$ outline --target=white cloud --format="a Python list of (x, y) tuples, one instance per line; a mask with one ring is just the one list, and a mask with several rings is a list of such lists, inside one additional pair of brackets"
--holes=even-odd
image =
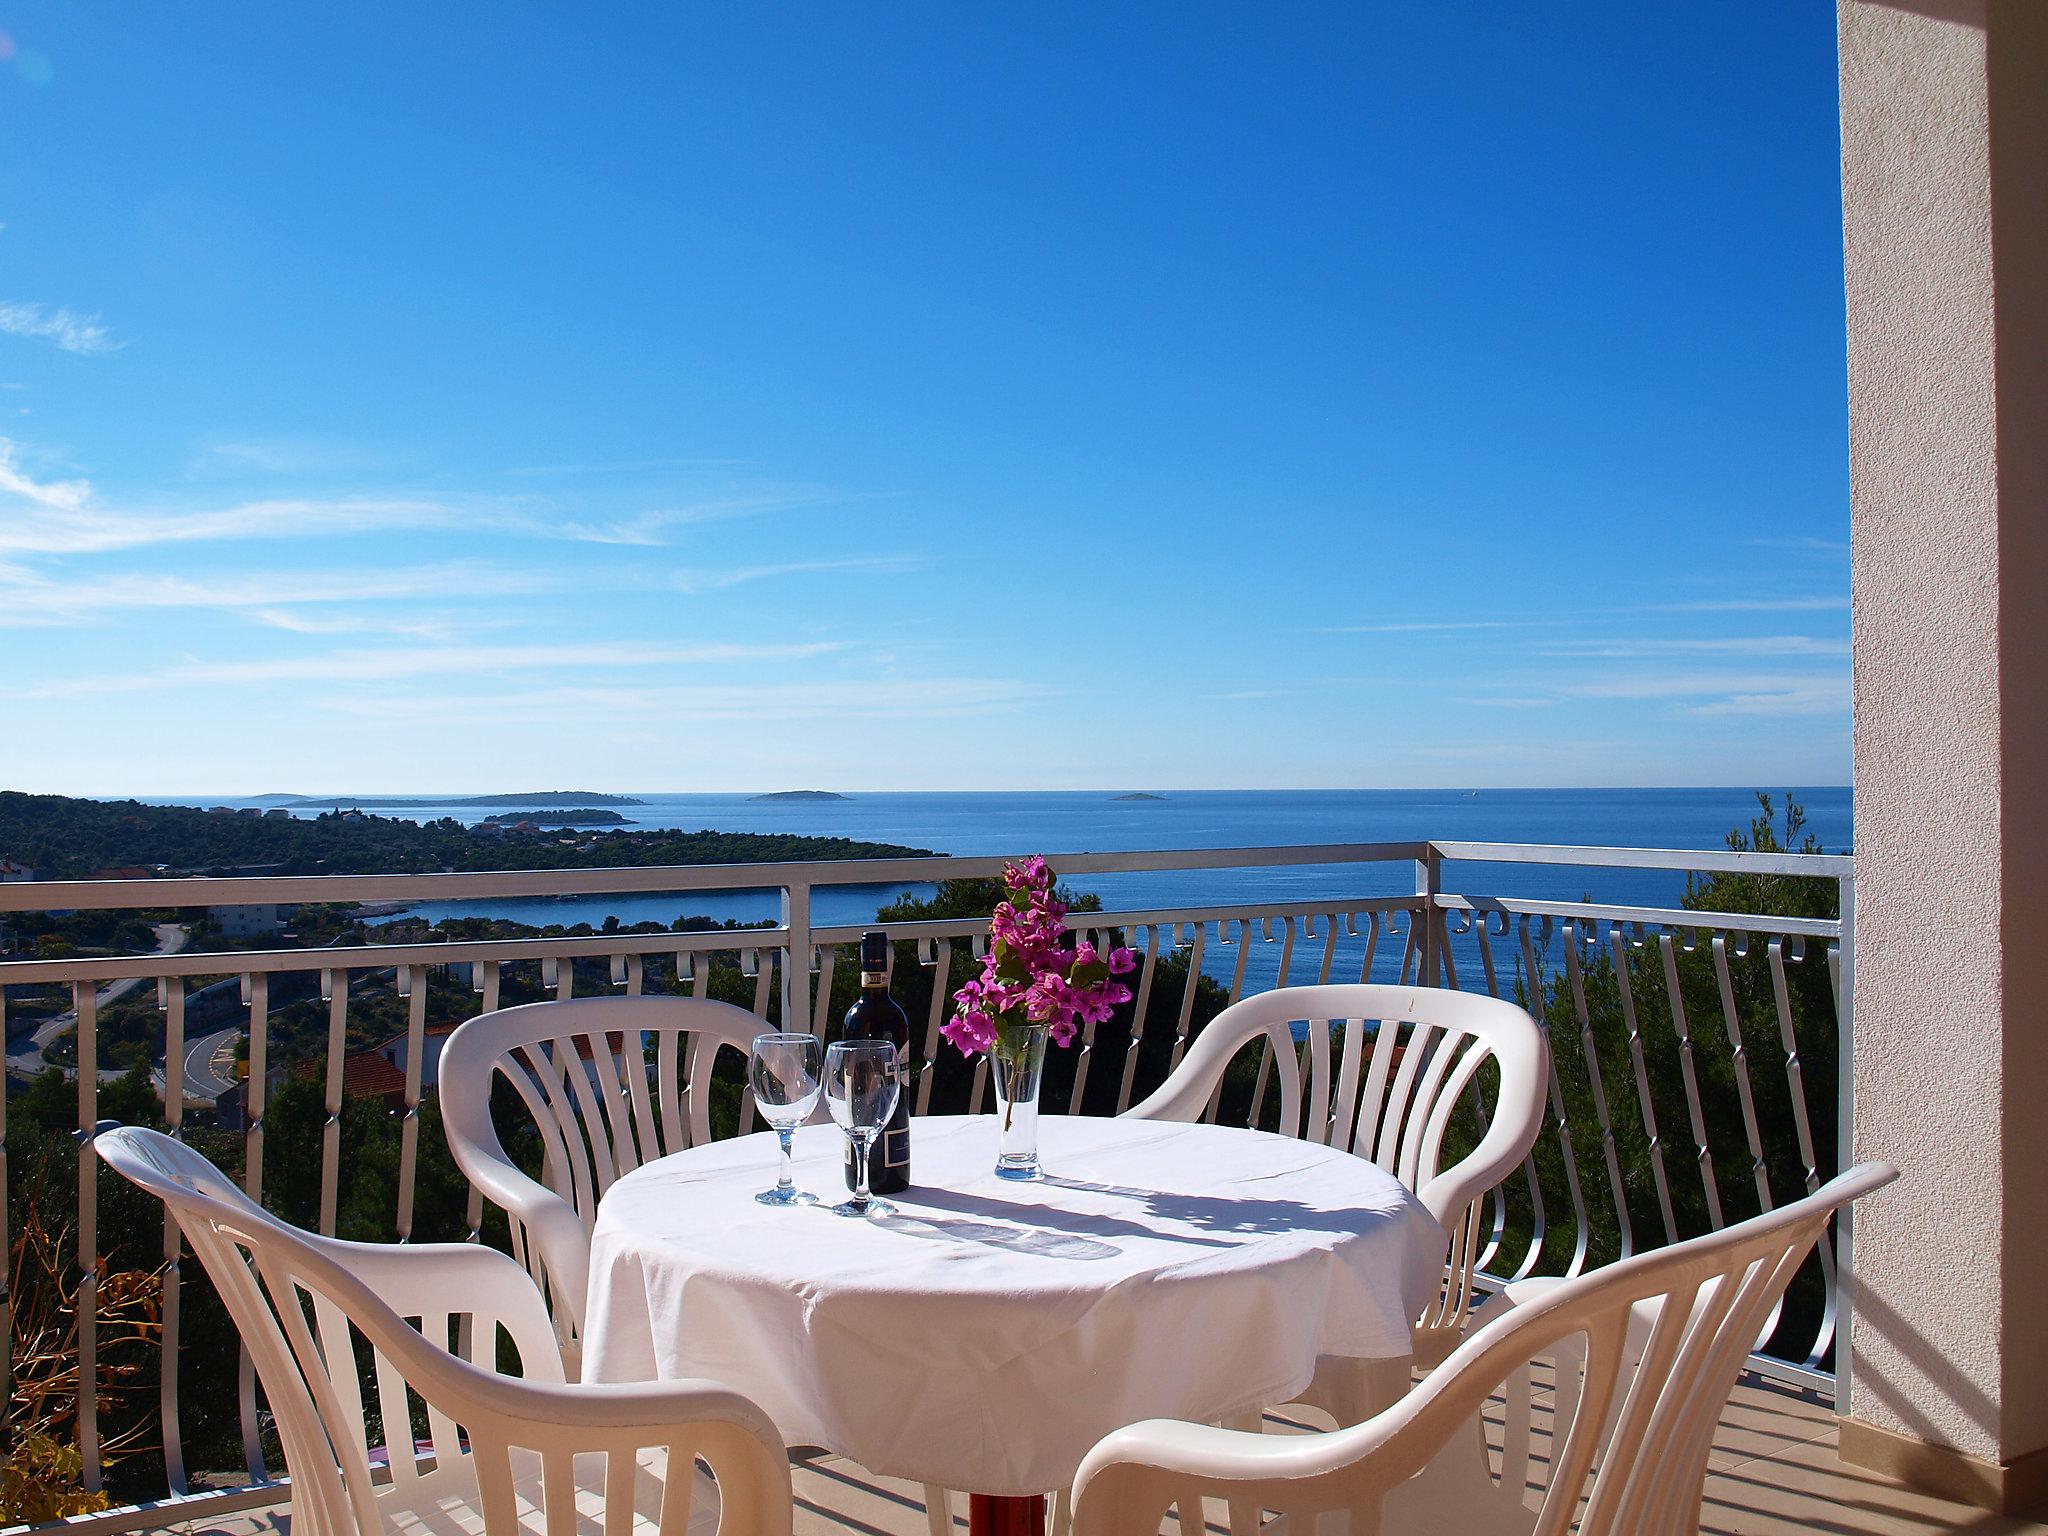
[(1703, 716), (1761, 716), (1770, 717), (1828, 715), (1846, 712), (1851, 708), (1850, 683), (1846, 676), (1804, 686), (1734, 694), (1696, 706), (1689, 712)]
[[(1564, 684), (1559, 691), (1573, 697), (1650, 700), (1695, 698), (1716, 695), (1765, 695), (1817, 688), (1829, 680), (1804, 675), (1735, 673), (1731, 674), (1702, 673), (1698, 674), (1652, 674), (1609, 678)], [(1846, 691), (1847, 674), (1840, 674), (1839, 684)]]
[(1461, 621), (1431, 621), (1324, 627), (1317, 632), (1329, 634), (1386, 634), (1492, 630), (1529, 627), (1563, 621), (1559, 620), (1501, 620)]
[[(520, 595), (557, 588), (561, 581), (547, 572), (464, 562), (444, 563), (368, 569), (253, 572), (204, 578), (129, 572), (58, 581), (18, 566), (0, 566), (0, 627), (25, 627), (82, 622), (124, 611), (186, 609), (251, 610), (278, 627), (320, 632), (322, 627), (310, 621), (293, 621), (289, 605), (378, 604), (426, 597), (448, 599)], [(366, 624), (345, 627), (386, 627)]]
[(33, 685), (29, 697), (57, 698), (137, 692), (203, 685), (253, 685), (276, 682), (363, 682), (515, 672), (550, 672), (576, 668), (613, 669), (731, 664), (804, 659), (845, 649), (844, 643), (663, 645), (633, 641), (558, 645), (543, 644), (352, 649), (310, 656), (243, 661), (194, 661), (160, 671), (66, 678)]
[(1562, 658), (1627, 658), (1691, 654), (1714, 655), (1805, 656), (1843, 657), (1850, 654), (1849, 640), (1803, 636), (1779, 635), (1767, 636), (1663, 639), (1645, 638), (1608, 641), (1560, 641), (1547, 644), (1538, 654)]
[(1018, 679), (939, 677), (746, 684), (689, 684), (553, 686), (512, 694), (480, 695), (466, 691), (456, 699), (416, 694), (343, 694), (321, 701), (325, 708), (355, 717), (401, 722), (428, 719), (444, 724), (452, 722), (501, 723), (508, 715), (595, 719), (609, 723), (639, 715), (693, 720), (762, 721), (873, 719), (951, 719), (1003, 713), (1060, 696), (1059, 688)]
[(927, 562), (915, 556), (897, 555), (793, 562), (744, 567), (722, 572), (687, 573), (676, 576), (673, 581), (674, 588), (686, 593), (727, 588), (760, 580), (793, 575), (854, 571), (894, 574), (922, 569)]
[(0, 333), (49, 341), (65, 351), (83, 355), (92, 355), (116, 350), (119, 345), (97, 315), (81, 316), (64, 307), (48, 310), (38, 303), (0, 302)]
[[(828, 504), (846, 498), (818, 486), (763, 484), (688, 504), (598, 520), (566, 516), (543, 498), (474, 495), (451, 498), (369, 494), (347, 496), (266, 498), (220, 506), (112, 506), (98, 499), (89, 480), (38, 481), (22, 468), (18, 444), (0, 437), (0, 554), (81, 555), (191, 542), (341, 537), (382, 532), (445, 529), (504, 532), (548, 540), (638, 546), (664, 546), (669, 533), (688, 526)], [(7, 519), (6, 497), (17, 498), (43, 510), (41, 516)], [(271, 463), (284, 464), (287, 449), (279, 448)]]
[(1851, 606), (1848, 595), (1810, 595), (1785, 598), (1746, 598), (1653, 604), (1614, 611), (1629, 613), (1705, 613), (1847, 611)]

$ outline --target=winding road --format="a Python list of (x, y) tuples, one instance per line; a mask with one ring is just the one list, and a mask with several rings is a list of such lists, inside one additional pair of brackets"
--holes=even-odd
[[(23, 1039), (18, 1047), (10, 1050), (5, 1059), (7, 1071), (34, 1075), (49, 1065), (44, 1053), (59, 1037), (76, 1026), (76, 1011), (69, 1011), (51, 1017)], [(189, 940), (189, 930), (182, 924), (165, 923), (154, 926), (157, 943), (154, 953), (161, 955), (177, 953)], [(142, 985), (147, 978), (127, 978), (112, 982), (101, 988), (97, 995), (97, 1008), (104, 1009)], [(124, 1074), (108, 1068), (100, 1073), (101, 1079), (118, 1078)]]

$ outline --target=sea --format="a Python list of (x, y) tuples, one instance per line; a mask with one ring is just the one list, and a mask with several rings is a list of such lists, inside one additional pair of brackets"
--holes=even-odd
[[(1752, 788), (1086, 791), (862, 793), (836, 799), (762, 799), (742, 794), (640, 794), (638, 805), (613, 805), (625, 829), (671, 829), (826, 835), (897, 844), (953, 855), (1052, 855), (1077, 853), (1421, 840), (1426, 839), (1699, 850), (1717, 849), (1761, 812)], [(1378, 866), (1318, 865), (1074, 875), (1069, 884), (1099, 896), (1107, 910), (1332, 901), (1412, 892), (1413, 865), (1397, 862)], [(662, 922), (689, 915), (750, 920), (778, 917), (779, 896), (770, 889), (679, 895), (642, 894), (420, 903), (405, 913), (431, 920), (489, 915), (535, 925)], [(1444, 865), (1444, 888), (1469, 894), (1675, 907), (1687, 888), (1683, 871), (1453, 861)], [(1770, 789), (1781, 835), (1788, 800), (1804, 811), (1805, 827), (1828, 853), (1851, 851), (1851, 790), (1843, 785)], [(856, 925), (871, 920), (879, 907), (921, 887), (868, 884), (817, 890), (812, 906), (815, 924)], [(469, 803), (380, 807), (365, 799), (368, 812), (426, 821), (449, 815), (468, 824), (516, 806)], [(1271, 983), (1282, 945), (1260, 942), (1246, 980)], [(1333, 975), (1359, 975), (1364, 938), (1345, 933)], [(1319, 957), (1324, 938), (1303, 933), (1291, 980)], [(1227, 980), (1236, 962), (1228, 946), (1204, 955), (1204, 969)], [(1397, 943), (1374, 959), (1374, 980), (1399, 961)], [(215, 798), (180, 803), (244, 805), (274, 802)], [(1476, 963), (1470, 940), (1453, 947)]]

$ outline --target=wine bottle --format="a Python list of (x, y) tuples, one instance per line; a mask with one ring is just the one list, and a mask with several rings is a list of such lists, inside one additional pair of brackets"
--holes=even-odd
[[(843, 1018), (842, 1039), (870, 1038), (891, 1041), (897, 1049), (902, 1092), (890, 1122), (870, 1148), (869, 1189), (877, 1196), (898, 1193), (910, 1185), (909, 1021), (904, 1011), (890, 996), (888, 981), (889, 942), (886, 933), (870, 930), (861, 939), (861, 992)], [(854, 1153), (850, 1141), (845, 1156), (845, 1177), (849, 1191), (857, 1188), (858, 1180)]]

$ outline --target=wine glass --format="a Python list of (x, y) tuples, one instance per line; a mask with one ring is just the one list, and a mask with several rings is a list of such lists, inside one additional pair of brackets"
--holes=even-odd
[(819, 1037), (806, 1033), (762, 1033), (753, 1039), (749, 1073), (756, 1109), (778, 1135), (780, 1146), (780, 1174), (775, 1188), (756, 1194), (758, 1202), (779, 1207), (815, 1204), (817, 1196), (794, 1187), (792, 1172), (792, 1142), (795, 1129), (807, 1120), (816, 1107), (821, 1090), (820, 1070), (821, 1052)]
[(832, 1208), (837, 1215), (857, 1217), (892, 1214), (895, 1207), (870, 1195), (869, 1182), (870, 1156), (873, 1143), (893, 1115), (900, 1092), (897, 1050), (891, 1041), (864, 1038), (835, 1042), (826, 1050), (824, 1092), (831, 1116), (853, 1143), (858, 1171), (857, 1187), (852, 1198)]

